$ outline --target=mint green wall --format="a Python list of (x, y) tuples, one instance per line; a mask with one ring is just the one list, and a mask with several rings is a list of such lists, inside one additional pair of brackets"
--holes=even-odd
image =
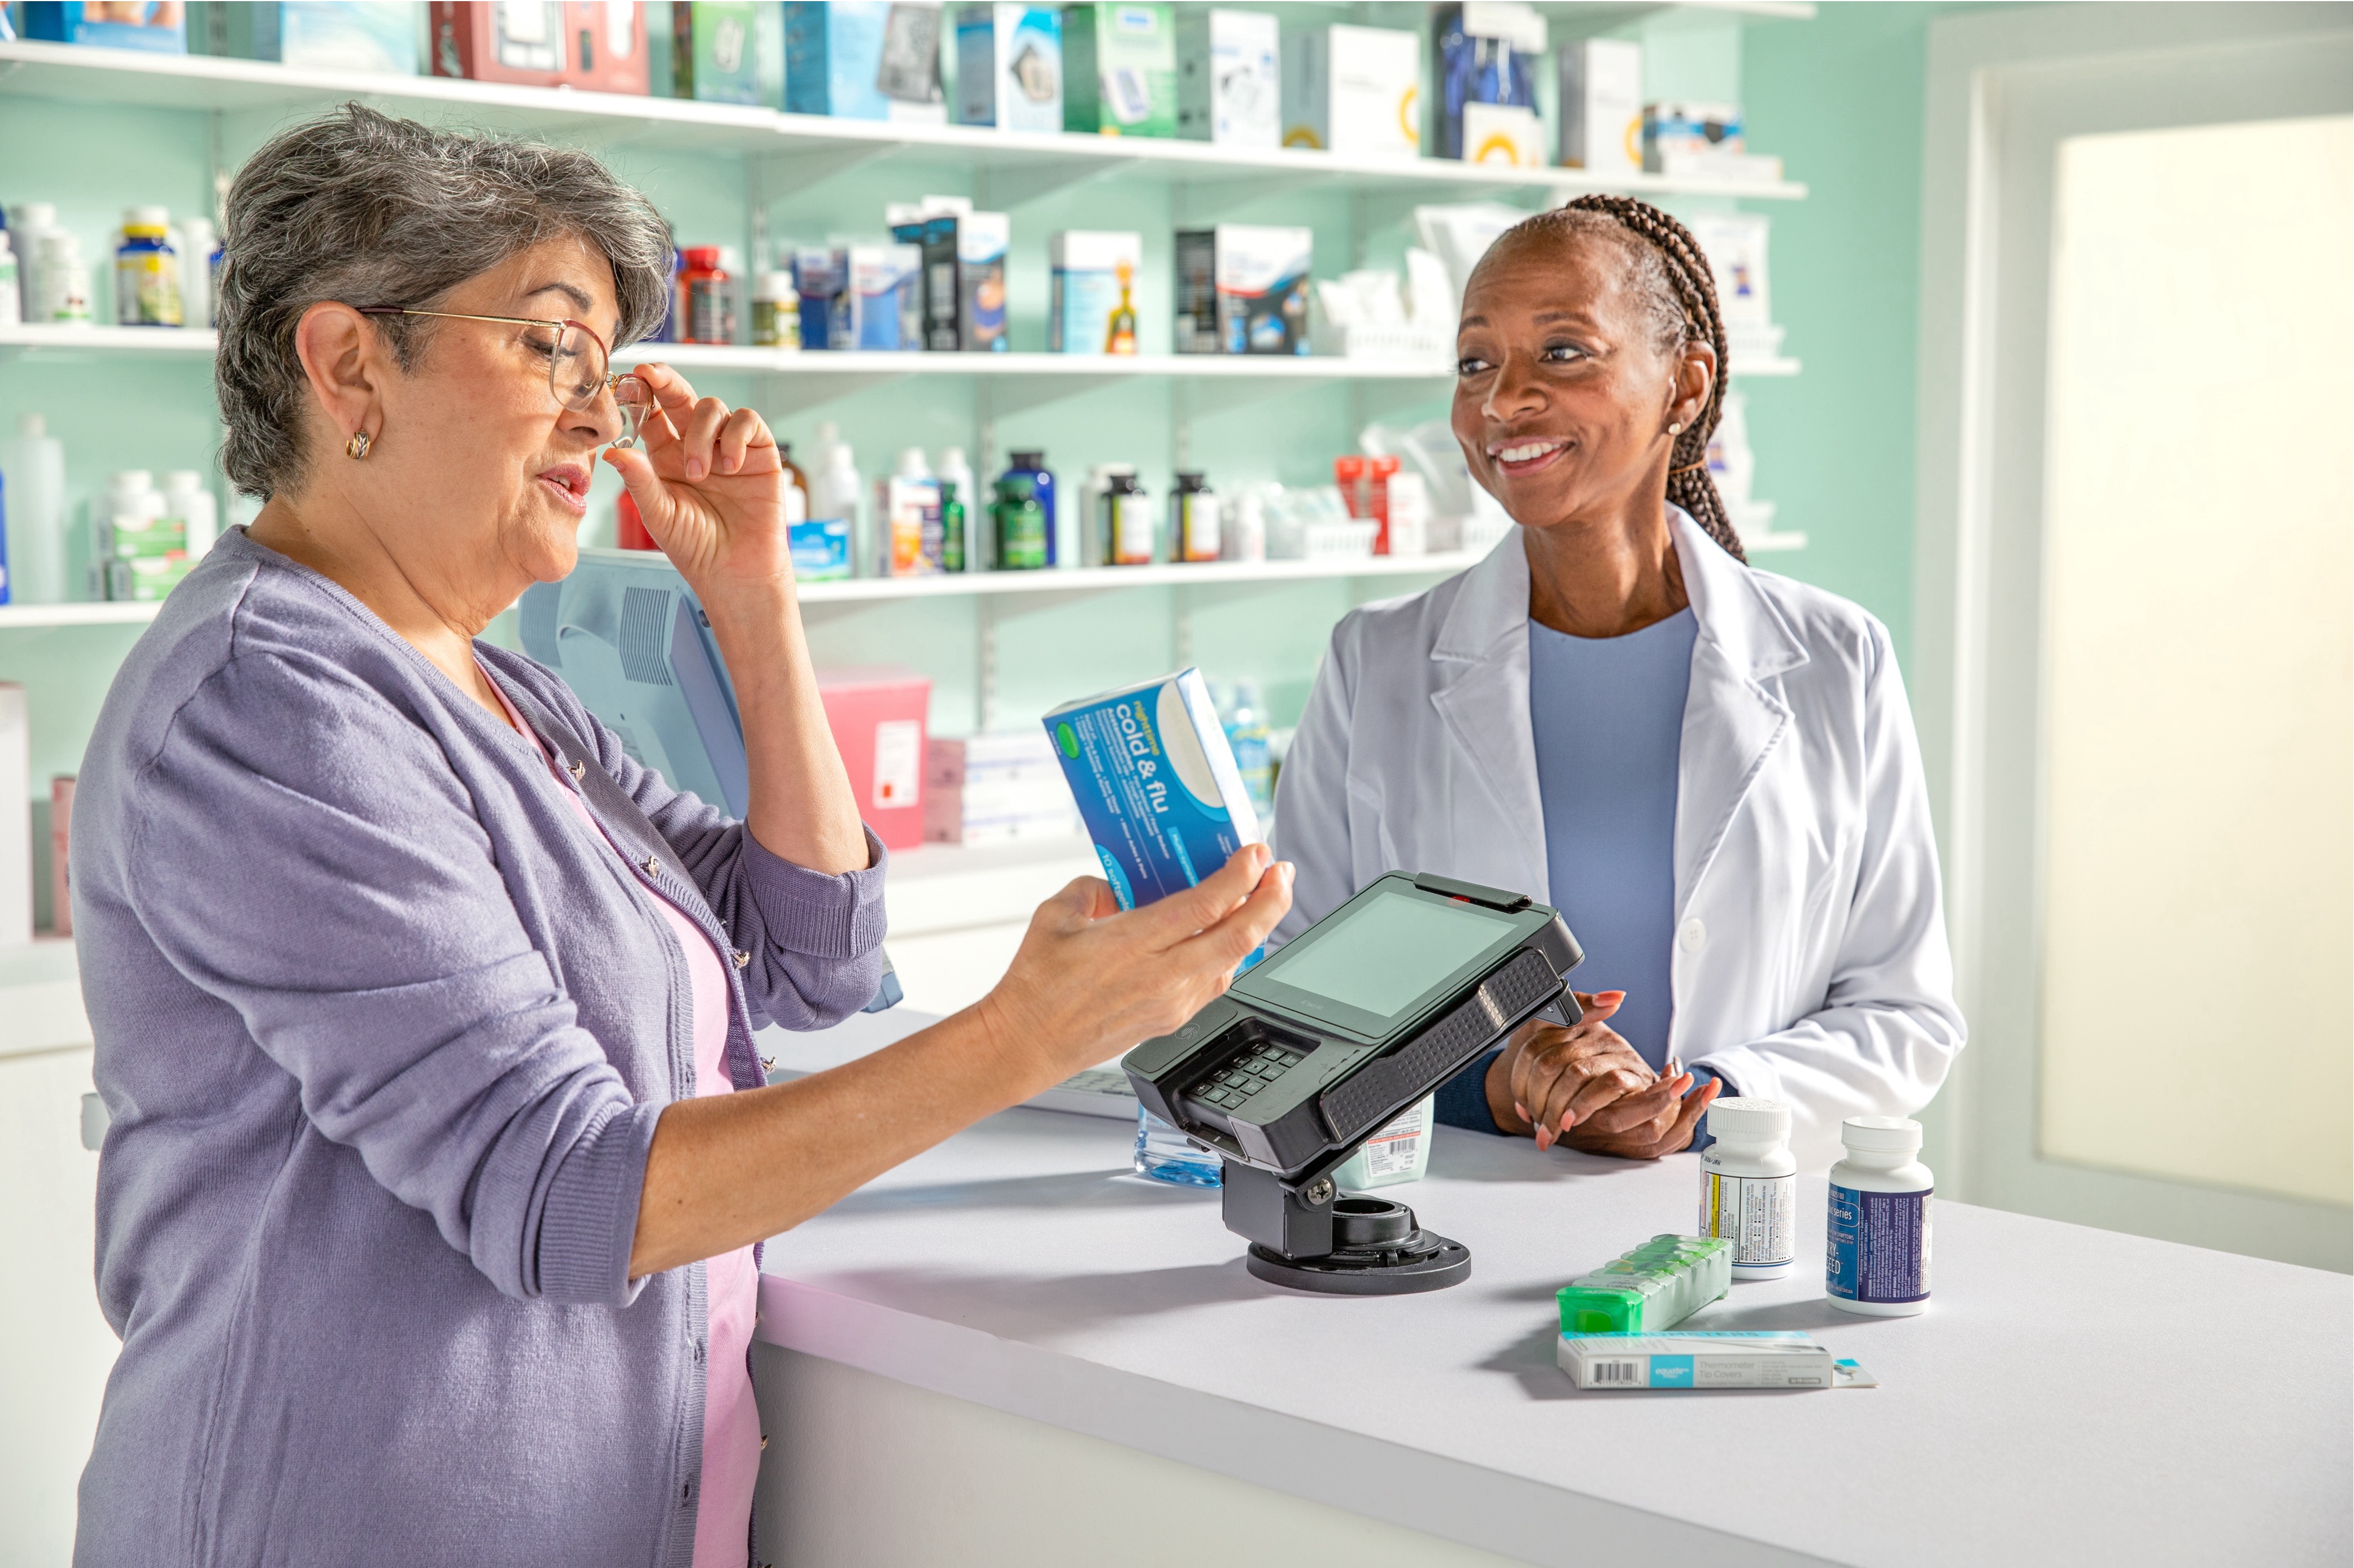
[[(1645, 41), (1649, 95), (1743, 101), (1754, 149), (1780, 154), (1810, 198), (1755, 205), (1773, 217), (1773, 304), (1803, 376), (1746, 381), (1759, 494), (1778, 503), (1777, 527), (1808, 534), (1808, 550), (1761, 556), (1759, 564), (1850, 596), (1882, 618), (1909, 647), (1915, 303), (1923, 79), (1928, 22), (1949, 6), (1832, 2), (1803, 23), (1673, 10), (1615, 30)], [(0, 95), (0, 146), (26, 155), (0, 159), (0, 201), (56, 200), (95, 265), (122, 205), (160, 199), (183, 213), (205, 201), (210, 144), (231, 168), (272, 128), (266, 117), (77, 105)], [(1114, 175), (1015, 208), (1010, 309), (1018, 347), (1044, 347), (1045, 236), (1059, 227), (1135, 228), (1146, 236), (1148, 263), (1138, 300), (1146, 348), (1167, 346), (1169, 236), (1179, 222), (1214, 218), (1312, 225), (1320, 274), (1369, 260), (1391, 266), (1410, 234), (1412, 200), (1299, 189), (1186, 213), (1168, 186)], [(90, 358), (0, 361), (0, 431), (22, 411), (45, 410), (68, 448), (69, 493), (77, 506), (116, 468), (205, 466), (215, 440), (205, 364), (134, 364)], [(1001, 605), (1002, 723), (1013, 723), (1074, 693), (1155, 673), (1176, 657), (1173, 592), (1045, 596)], [(1312, 483), (1367, 418), (1403, 422), (1444, 412), (1443, 397), (1331, 387), (1236, 396), (1222, 390), (1194, 422), (1193, 460), (1223, 489), (1262, 477)], [(1215, 678), (1258, 677), (1278, 723), (1297, 716), (1328, 626), (1360, 596), (1413, 590), (1422, 579), (1193, 590), (1194, 656)], [(910, 662), (936, 680), (935, 726), (957, 734), (974, 725), (979, 608), (968, 600), (813, 608), (812, 639), (822, 662)], [(804, 448), (820, 418), (839, 421), (870, 478), (904, 445), (973, 447), (979, 411), (971, 384), (912, 378), (814, 408), (791, 408), (790, 390), (720, 376), (706, 389), (769, 411), (780, 435)], [(100, 698), (135, 628), (0, 631), (0, 678), (31, 687), (36, 788), (76, 767)], [(1072, 490), (1091, 461), (1135, 460), (1158, 495), (1174, 465), (1169, 387), (1140, 382), (1002, 416), (998, 448), (1040, 443)], [(740, 155), (632, 148), (622, 134), (601, 151), (676, 221), (682, 242), (750, 243), (746, 167)], [(777, 206), (778, 238), (877, 233), (883, 203), (938, 191), (988, 196), (961, 164), (887, 159), (813, 185)], [(610, 541), (610, 480), (585, 538)], [(1422, 8), (1397, 5), (1356, 19), (1396, 26)], [(1556, 39), (1576, 30), (1572, 14), (1554, 10)]]
[(1978, 6), (1829, 0), (1808, 23), (1755, 23), (1744, 31), (1741, 81), (1749, 145), (1782, 155), (1791, 176), (1809, 184), (1808, 201), (1775, 207), (1770, 258), (1774, 315), (1787, 330), (1786, 352), (1805, 361), (1798, 379), (1748, 383), (1750, 435), (1757, 455), (1756, 493), (1779, 503), (1776, 526), (1808, 532), (1808, 549), (1759, 563), (1857, 600), (1889, 625), (1901, 658), (1911, 652), (1918, 260), (1927, 29), (1938, 15)]

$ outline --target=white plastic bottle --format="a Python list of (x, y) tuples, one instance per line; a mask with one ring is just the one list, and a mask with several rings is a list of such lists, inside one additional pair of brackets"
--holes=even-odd
[(860, 524), (863, 514), (864, 483), (857, 470), (853, 447), (836, 439), (832, 425), (821, 425), (818, 434), (823, 451), (822, 464), (812, 472), (811, 503), (811, 521), (841, 521), (853, 542), (854, 570), (858, 576), (876, 576), (873, 541)]
[(1795, 1260), (1795, 1212), (1796, 1162), (1787, 1147), (1792, 1120), (1790, 1107), (1780, 1101), (1749, 1097), (1723, 1097), (1710, 1106), (1707, 1128), (1716, 1140), (1702, 1154), (1699, 1234), (1733, 1241), (1732, 1274), (1735, 1282), (1780, 1278), (1789, 1274)]
[(925, 576), (939, 570), (940, 555), (937, 535), (939, 523), (939, 491), (921, 447), (903, 448), (893, 472), (877, 482), (875, 523), (879, 576)]
[(19, 264), (13, 248), (11, 233), (0, 229), (0, 326), (14, 326), (20, 323), (22, 315)]
[(190, 563), (202, 558), (217, 541), (218, 530), (217, 503), (201, 473), (195, 471), (169, 471), (164, 477), (165, 516), (182, 521), (185, 532), (185, 545)]
[(1924, 1138), (1919, 1123), (1909, 1118), (1873, 1116), (1847, 1118), (1841, 1128), (1846, 1156), (1830, 1170), (1827, 1236), (1826, 1287), (1829, 1304), (1846, 1312), (1874, 1316), (1908, 1316), (1926, 1311), (1929, 1301), (1934, 1177), (1917, 1157)]
[(981, 562), (981, 539), (987, 531), (975, 519), (986, 515), (986, 507), (978, 498), (978, 485), (962, 448), (957, 447), (944, 448), (935, 471), (940, 486), (953, 485), (956, 497), (962, 503), (964, 537), (960, 550), (951, 553), (964, 563), (967, 570), (985, 569)]
[(89, 325), (91, 322), (89, 276), (78, 238), (68, 232), (52, 228), (40, 231), (37, 275), (38, 297), (31, 320), (48, 324)]
[(65, 534), (65, 464), (60, 442), (47, 434), (44, 416), (27, 413), (19, 418), (16, 437), (0, 446), (0, 472), (5, 479), (12, 602), (20, 603), (58, 603), (66, 600), (67, 551)]
[(179, 258), (178, 277), (181, 294), (184, 325), (193, 329), (213, 328), (211, 288), (212, 258), (219, 247), (209, 219), (192, 216), (175, 224)]
[(27, 323), (47, 320), (41, 313), (43, 298), (39, 278), (41, 234), (57, 228), (57, 210), (53, 203), (27, 202), (10, 209), (9, 218), (13, 245), (18, 264), (19, 319)]

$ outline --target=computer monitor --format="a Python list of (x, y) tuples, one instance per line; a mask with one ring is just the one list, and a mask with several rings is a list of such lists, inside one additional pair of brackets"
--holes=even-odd
[[(534, 584), (517, 605), (524, 652), (558, 673), (594, 715), (616, 734), (627, 754), (673, 784), (742, 820), (749, 814), (748, 766), (736, 695), (706, 616), (691, 588), (665, 556), (654, 551), (583, 548), (574, 571), (559, 582)], [(881, 991), (864, 1011), (879, 1012), (901, 1001), (901, 991), (886, 953)]]

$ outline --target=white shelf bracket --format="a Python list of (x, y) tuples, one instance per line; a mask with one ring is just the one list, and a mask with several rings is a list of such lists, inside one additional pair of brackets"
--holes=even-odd
[(997, 595), (976, 596), (976, 733), (989, 733), (996, 727), (999, 704), (998, 683), (999, 636)]

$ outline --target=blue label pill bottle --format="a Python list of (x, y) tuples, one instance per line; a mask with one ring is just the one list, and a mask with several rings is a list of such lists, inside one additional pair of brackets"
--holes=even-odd
[(1827, 1239), (1827, 1299), (1833, 1308), (1861, 1315), (1904, 1316), (1925, 1312), (1929, 1303), (1933, 1176), (1917, 1157), (1924, 1138), (1918, 1122), (1893, 1116), (1848, 1118), (1841, 1128), (1846, 1157), (1830, 1170)]

